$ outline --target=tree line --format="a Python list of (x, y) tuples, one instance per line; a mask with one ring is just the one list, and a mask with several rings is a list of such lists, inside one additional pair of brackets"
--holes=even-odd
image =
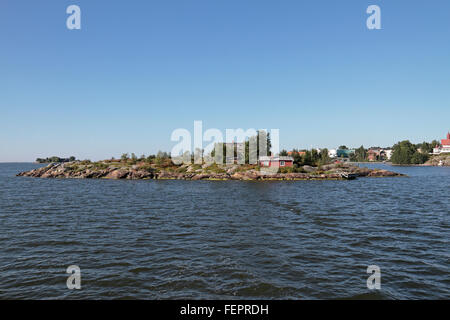
[(399, 142), (393, 146), (393, 153), (391, 159), (392, 163), (397, 164), (405, 165), (418, 164), (422, 164), (429, 160), (430, 156), (430, 153), (432, 153), (434, 148), (441, 145), (438, 141), (434, 140), (430, 143), (425, 142), (417, 144), (412, 144), (408, 139), (403, 141)]
[[(314, 166), (318, 166), (328, 164), (331, 160), (329, 156), (329, 152), (327, 148), (319, 150), (320, 152), (316, 149), (300, 151), (296, 149), (292, 149), (291, 156), (294, 160), (294, 167), (300, 167), (305, 165)], [(288, 156), (288, 152), (285, 150), (280, 151), (280, 156)]]
[(37, 158), (36, 161), (38, 163), (56, 163), (71, 162), (76, 160), (77, 159), (73, 156), (72, 156), (68, 158), (62, 158), (54, 156), (53, 157), (41, 158)]

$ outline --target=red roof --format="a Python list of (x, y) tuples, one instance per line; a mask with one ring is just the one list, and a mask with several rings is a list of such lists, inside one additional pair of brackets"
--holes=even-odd
[(450, 145), (450, 131), (447, 135), (447, 139), (442, 139), (441, 142), (442, 145)]

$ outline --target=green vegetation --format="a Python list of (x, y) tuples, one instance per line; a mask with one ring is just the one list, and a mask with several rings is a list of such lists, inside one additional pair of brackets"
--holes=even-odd
[(103, 162), (97, 162), (93, 163), (93, 168), (103, 170), (108, 168), (109, 166), (109, 165)]
[(282, 174), (289, 173), (293, 173), (297, 172), (297, 168), (293, 167), (284, 167), (280, 168), (280, 173), (284, 173)]
[(364, 146), (360, 146), (359, 148), (355, 149), (355, 153), (351, 154), (350, 159), (351, 161), (356, 162), (364, 162), (368, 160), (368, 156), (367, 149), (364, 148)]
[(422, 164), (429, 160), (429, 155), (427, 154), (422, 153), (418, 151), (416, 151), (411, 158), (410, 162), (412, 163), (410, 164)]
[(215, 163), (212, 164), (206, 168), (207, 172), (212, 173), (217, 173), (215, 174), (222, 173), (226, 173), (226, 171), (225, 169), (220, 167)]
[(320, 154), (317, 149), (307, 150), (301, 150), (301, 151), (294, 149), (292, 152), (292, 156), (294, 160), (294, 168), (298, 168), (305, 165), (314, 166), (318, 166), (328, 164), (331, 160), (328, 155), (328, 149), (325, 148), (320, 151)]
[(393, 148), (393, 152), (391, 160), (393, 164), (407, 165), (414, 164), (422, 164), (426, 162), (429, 158), (428, 152), (429, 150), (429, 146), (425, 145), (426, 143), (421, 144), (417, 145), (412, 144), (409, 140), (406, 140), (396, 143)]
[(71, 162), (76, 160), (77, 159), (73, 156), (72, 156), (68, 158), (62, 158), (54, 156), (52, 157), (48, 157), (44, 159), (42, 158), (37, 158), (36, 161), (38, 163), (58, 163)]
[(436, 140), (434, 140), (430, 143), (426, 142), (420, 143), (415, 145), (416, 149), (423, 153), (432, 153), (434, 148), (440, 146), (440, 143)]
[[(272, 148), (270, 133), (263, 130), (258, 130), (257, 135), (255, 136), (249, 137), (247, 141), (245, 141), (245, 163), (248, 165), (250, 157), (256, 158), (256, 155), (264, 155), (269, 156), (271, 153), (271, 146)], [(225, 165), (227, 158), (227, 143), (220, 143), (215, 146), (214, 150), (211, 151), (210, 156), (214, 158), (215, 156), (216, 148), (222, 147), (223, 161)], [(260, 142), (259, 144), (260, 139), (267, 140), (267, 150), (260, 150)], [(231, 143), (233, 146), (233, 153), (235, 160), (238, 155), (238, 143)], [(254, 154), (250, 155), (250, 145), (255, 145), (257, 150), (251, 150)], [(204, 150), (198, 150), (196, 151), (203, 154)], [(192, 160), (194, 159), (194, 155), (192, 155)]]

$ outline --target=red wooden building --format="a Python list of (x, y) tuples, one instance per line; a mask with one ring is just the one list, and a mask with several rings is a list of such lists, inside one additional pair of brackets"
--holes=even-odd
[(259, 165), (262, 167), (292, 167), (293, 165), (294, 159), (291, 157), (284, 156), (274, 157), (267, 156), (263, 156), (259, 158)]

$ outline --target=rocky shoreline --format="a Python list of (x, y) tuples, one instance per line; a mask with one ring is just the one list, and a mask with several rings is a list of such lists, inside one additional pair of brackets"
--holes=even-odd
[(450, 155), (448, 154), (444, 154), (440, 155), (434, 156), (433, 157), (423, 164), (423, 166), (450, 166)]
[(260, 181), (281, 180), (285, 181), (304, 180), (347, 180), (359, 177), (399, 177), (405, 175), (386, 170), (362, 168), (351, 164), (341, 165), (332, 164), (319, 167), (321, 168), (305, 166), (300, 170), (304, 172), (285, 172), (273, 174), (268, 174), (256, 166), (246, 165), (190, 165), (175, 166), (162, 168), (156, 165), (138, 164), (129, 165), (118, 162), (98, 162), (94, 163), (83, 161), (77, 161), (66, 163), (55, 163), (41, 168), (17, 174), (17, 176), (26, 177), (49, 178), (95, 179), (113, 179), (144, 180), (148, 179), (163, 180), (227, 180)]

